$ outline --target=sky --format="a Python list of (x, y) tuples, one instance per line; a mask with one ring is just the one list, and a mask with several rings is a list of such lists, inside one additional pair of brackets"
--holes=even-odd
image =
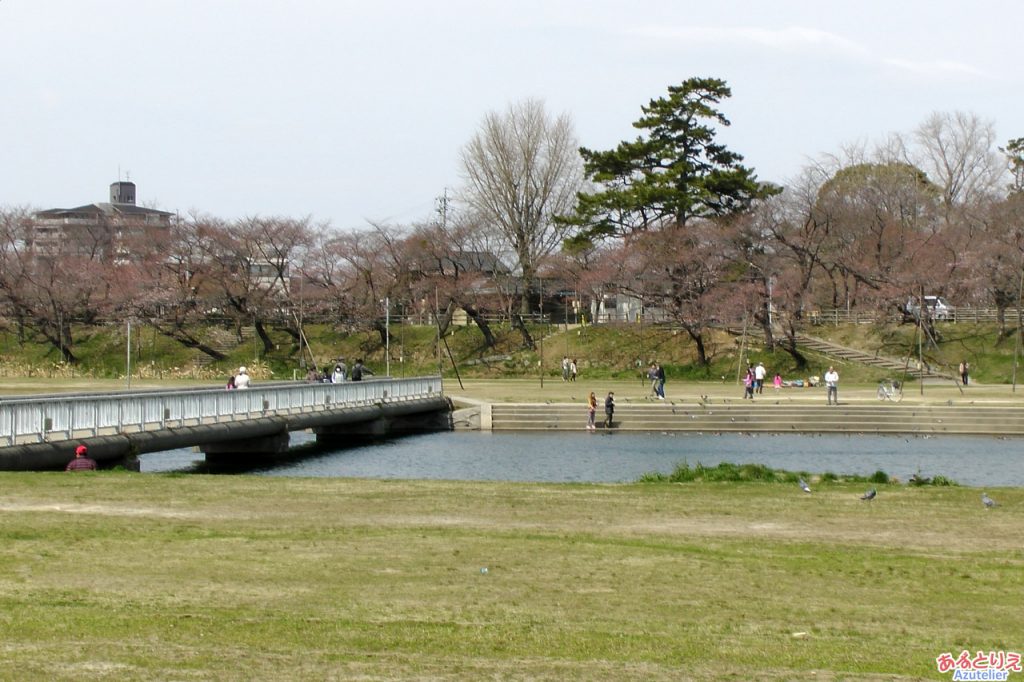
[(718, 134), (764, 180), (786, 185), (812, 160), (895, 133), (909, 133), (934, 112), (967, 111), (993, 123), (1000, 143), (1024, 135), (1024, 70), (1019, 69), (1019, 32), (1024, 23), (1024, 3), (1019, 0), (772, 0), (629, 0), (433, 0), (0, 0), (0, 206), (69, 207), (108, 200), (108, 184), (125, 178), (137, 183), (138, 203), (168, 211), (195, 212), (230, 219), (256, 215), (314, 219), (347, 230), (378, 223), (399, 225), (434, 219), (438, 198), (461, 187), (459, 154), (487, 114), (526, 99), (541, 99), (550, 115), (570, 114), (581, 146), (605, 150), (634, 137), (641, 107), (690, 77), (724, 78), (734, 94), (719, 107), (733, 124)]

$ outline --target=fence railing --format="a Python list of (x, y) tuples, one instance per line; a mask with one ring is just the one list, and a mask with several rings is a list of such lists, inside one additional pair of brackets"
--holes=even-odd
[(0, 399), (0, 446), (63, 440), (119, 433), (228, 422), (269, 416), (436, 396), (442, 393), (441, 377), (419, 377), (400, 379), (383, 379), (335, 384), (289, 382), (283, 385), (256, 386), (245, 390), (201, 389), (170, 391), (151, 391), (7, 397)]
[[(901, 316), (897, 313), (887, 315), (874, 311), (862, 311), (835, 309), (825, 309), (809, 313), (807, 319), (814, 325), (863, 324), (872, 324), (887, 319), (897, 319)], [(943, 313), (941, 317), (932, 318), (935, 322), (970, 323), (998, 322), (998, 308), (974, 308), (964, 307), (953, 309)], [(1015, 322), (1018, 318), (1018, 310), (1014, 307), (1003, 310), (1006, 322)]]

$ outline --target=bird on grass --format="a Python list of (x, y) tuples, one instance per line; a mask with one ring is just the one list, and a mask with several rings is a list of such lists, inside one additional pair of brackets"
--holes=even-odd
[(870, 501), (874, 499), (877, 493), (875, 488), (872, 488), (863, 494), (860, 498), (862, 500)]
[(997, 503), (984, 492), (983, 491), (981, 499), (986, 509), (998, 506)]
[(801, 477), (798, 482), (801, 489), (806, 493), (811, 493), (811, 489), (805, 480)]

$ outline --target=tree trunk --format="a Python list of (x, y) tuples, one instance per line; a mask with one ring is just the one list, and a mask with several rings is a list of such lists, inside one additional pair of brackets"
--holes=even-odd
[(63, 362), (70, 364), (77, 364), (78, 359), (71, 350), (70, 333), (66, 336), (60, 334), (56, 335), (43, 331), (44, 337), (49, 341), (52, 346), (60, 352)]
[(383, 347), (388, 347), (389, 343), (389, 330), (387, 324), (378, 319), (373, 322), (373, 327), (379, 336), (381, 345)]
[(512, 317), (512, 326), (519, 331), (523, 339), (523, 344), (525, 348), (532, 350), (536, 350), (536, 344), (529, 331), (527, 328), (522, 315), (517, 314)]
[(695, 345), (697, 354), (697, 358), (698, 364), (706, 369), (709, 367), (705, 343), (703, 337), (703, 331), (701, 327), (692, 325), (681, 321), (681, 325)]
[(263, 345), (264, 356), (268, 354), (275, 348), (267, 332), (262, 320), (255, 320), (255, 330)]
[(437, 328), (439, 336), (444, 336), (447, 332), (452, 320), (452, 312), (454, 305), (453, 301), (449, 300), (444, 311), (435, 311)]
[(796, 364), (796, 368), (801, 371), (807, 368), (808, 363), (806, 358), (798, 349), (796, 339), (795, 330), (789, 329), (786, 334), (784, 342), (778, 345), (791, 356)]
[(227, 356), (215, 349), (203, 343), (181, 328), (177, 327), (166, 329), (162, 328), (159, 324), (150, 322), (156, 331), (165, 337), (170, 338), (188, 348), (196, 349), (215, 360), (219, 361), (224, 360)]
[(775, 343), (772, 325), (770, 321), (770, 315), (766, 309), (755, 314), (755, 319), (761, 327), (764, 336), (766, 350), (770, 351), (774, 349)]
[(1000, 302), (997, 302), (996, 307), (996, 313), (998, 328), (998, 334), (997, 339), (1001, 341), (1009, 336), (1009, 333), (1006, 326), (1005, 311), (1006, 313), (1006, 306)]
[(476, 308), (468, 304), (462, 304), (462, 308), (470, 319), (477, 325), (484, 337), (486, 348), (493, 348), (496, 344), (496, 340), (491, 329), (490, 330), (489, 324), (483, 317)]

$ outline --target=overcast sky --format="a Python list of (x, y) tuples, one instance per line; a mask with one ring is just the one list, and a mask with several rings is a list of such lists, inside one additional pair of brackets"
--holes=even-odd
[(407, 223), (432, 217), (437, 196), (460, 185), (458, 155), (486, 113), (523, 99), (540, 98), (551, 114), (571, 113), (582, 146), (604, 150), (633, 137), (641, 106), (690, 76), (724, 78), (734, 93), (721, 107), (733, 124), (720, 137), (766, 180), (786, 184), (809, 160), (853, 142), (878, 140), (890, 132), (909, 132), (934, 111), (968, 111), (994, 123), (1000, 142), (1024, 135), (1024, 71), (1020, 66), (1021, 0), (771, 0), (619, 0), (433, 0), (0, 0), (0, 205), (67, 207), (107, 200), (109, 183), (127, 177), (138, 185), (138, 202), (173, 212), (194, 210), (229, 219), (247, 215), (308, 216), (348, 229), (373, 221)]

